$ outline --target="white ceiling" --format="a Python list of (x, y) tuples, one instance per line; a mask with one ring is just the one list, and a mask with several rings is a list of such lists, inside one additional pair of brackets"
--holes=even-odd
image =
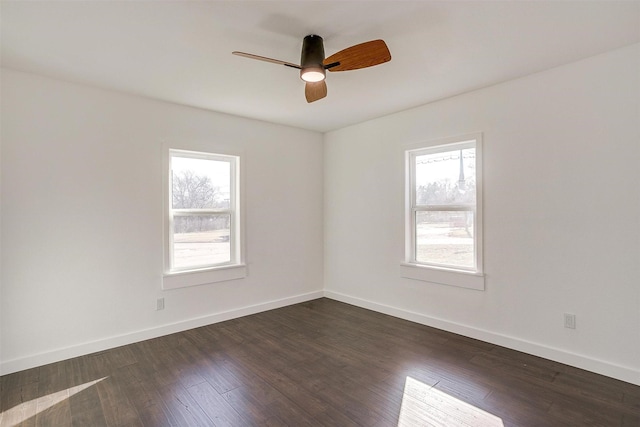
[[(332, 130), (556, 66), (640, 41), (640, 1), (530, 1), (471, 2), (447, 1), (111, 1), (1, 1), (1, 66), (178, 103), (322, 132)], [(323, 35), (327, 56), (351, 45), (378, 38), (386, 40), (393, 58), (389, 63), (358, 71), (328, 73), (328, 97), (308, 105), (304, 97), (304, 85), (295, 69), (230, 55), (235, 49), (298, 64), (302, 39), (306, 34)]]

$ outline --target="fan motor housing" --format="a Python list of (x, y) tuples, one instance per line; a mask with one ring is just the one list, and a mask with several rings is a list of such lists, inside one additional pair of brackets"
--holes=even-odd
[(325, 69), (323, 63), (325, 56), (322, 36), (314, 35), (307, 35), (304, 39), (301, 54), (301, 59), (300, 63), (301, 67), (300, 75), (303, 80), (309, 81), (309, 79), (305, 78), (305, 74), (312, 72), (321, 73), (324, 79), (325, 73)]

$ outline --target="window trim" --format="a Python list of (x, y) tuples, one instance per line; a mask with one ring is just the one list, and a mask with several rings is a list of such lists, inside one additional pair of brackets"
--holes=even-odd
[[(482, 133), (474, 133), (455, 137), (445, 138), (404, 146), (405, 226), (405, 248), (404, 259), (401, 263), (401, 276), (406, 278), (479, 290), (484, 290), (483, 255), (483, 221), (482, 192), (483, 188), (482, 159)], [(417, 155), (436, 153), (472, 147), (476, 148), (476, 200), (475, 209), (469, 209), (469, 205), (421, 206), (416, 205), (415, 172), (414, 162)], [(469, 210), (474, 212), (474, 268), (467, 268), (451, 265), (420, 262), (416, 261), (416, 212), (423, 211), (438, 211), (443, 209), (450, 210)]]
[[(164, 146), (164, 171), (163, 178), (164, 196), (164, 238), (163, 251), (164, 255), (162, 289), (166, 290), (238, 279), (247, 277), (247, 267), (245, 263), (244, 246), (243, 182), (242, 153), (216, 149), (214, 153), (207, 148), (203, 151), (199, 146), (196, 150)], [(173, 235), (172, 231), (174, 211), (189, 215), (230, 214), (230, 262), (200, 266), (172, 269), (173, 261)], [(228, 161), (230, 165), (230, 204), (229, 209), (172, 209), (171, 172), (171, 161), (175, 154), (181, 157), (195, 158), (218, 161)]]

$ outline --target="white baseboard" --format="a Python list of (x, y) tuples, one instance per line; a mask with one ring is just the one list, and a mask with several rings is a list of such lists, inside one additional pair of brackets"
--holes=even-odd
[(80, 356), (158, 337), (232, 319), (303, 302), (323, 297), (323, 291), (317, 291), (239, 308), (151, 328), (62, 348), (6, 361), (0, 362), (0, 376), (23, 370)]
[(324, 296), (328, 298), (414, 322), (505, 347), (565, 364), (627, 382), (640, 386), (640, 371), (627, 367), (617, 365), (570, 352), (517, 338), (488, 331), (406, 310), (328, 290), (324, 290)]

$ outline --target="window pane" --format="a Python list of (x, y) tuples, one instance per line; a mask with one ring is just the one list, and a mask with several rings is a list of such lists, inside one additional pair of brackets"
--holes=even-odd
[(180, 269), (226, 263), (231, 261), (230, 240), (230, 215), (198, 215), (196, 216), (174, 216), (173, 243), (173, 269)]
[(475, 204), (476, 190), (475, 148), (461, 149), (430, 154), (419, 155), (415, 157), (416, 199), (416, 205), (446, 205)]
[(230, 162), (186, 157), (172, 156), (172, 209), (210, 209), (214, 208), (229, 209), (230, 203)]
[(474, 268), (474, 213), (469, 211), (444, 211), (430, 212), (418, 211), (416, 215), (416, 261), (425, 263), (470, 268)]

